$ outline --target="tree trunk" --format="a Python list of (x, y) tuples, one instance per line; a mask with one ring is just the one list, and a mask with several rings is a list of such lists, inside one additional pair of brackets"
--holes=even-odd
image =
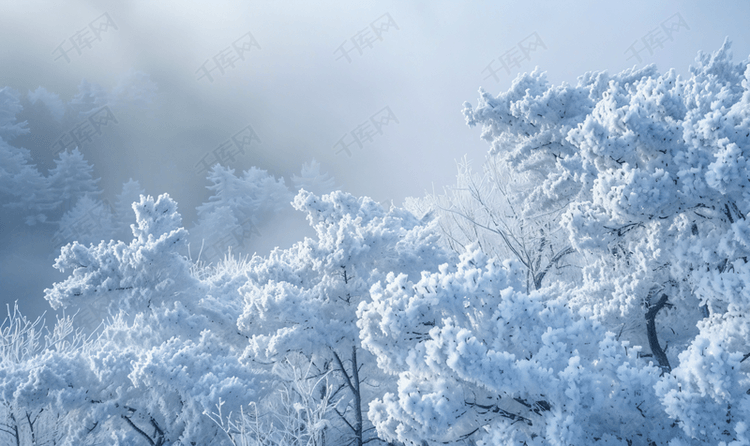
[(649, 304), (649, 308), (646, 314), (646, 322), (647, 334), (650, 348), (654, 357), (656, 358), (663, 372), (670, 372), (671, 368), (666, 354), (659, 344), (655, 323), (655, 318), (658, 312), (666, 305), (668, 298), (667, 294), (663, 294), (657, 303), (654, 305)]
[(355, 441), (356, 446), (363, 446), (363, 421), (361, 403), (360, 381), (358, 373), (357, 350), (357, 346), (352, 346), (352, 353), (351, 357), (352, 365), (352, 376), (346, 370), (343, 363), (334, 349), (333, 354), (341, 373), (345, 377), (346, 384), (352, 393), (354, 401), (355, 422), (353, 425), (344, 418), (345, 414), (338, 413), (344, 420), (344, 421), (354, 433)]
[(353, 379), (352, 379), (355, 389), (354, 395), (355, 399), (355, 418), (356, 422), (355, 427), (356, 442), (357, 446), (362, 446), (363, 442), (363, 422), (361, 404), (360, 382), (358, 374), (358, 367), (356, 346), (352, 346), (352, 371)]

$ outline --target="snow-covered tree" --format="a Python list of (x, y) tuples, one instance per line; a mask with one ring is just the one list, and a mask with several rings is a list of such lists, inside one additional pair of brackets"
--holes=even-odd
[(77, 202), (75, 206), (64, 214), (60, 220), (55, 237), (56, 244), (61, 245), (76, 241), (84, 245), (98, 243), (103, 240), (109, 240), (114, 238), (114, 225), (112, 212), (108, 204), (88, 195), (83, 195)]
[[(19, 313), (17, 303), (12, 310), (8, 306), (8, 315), (0, 327), (0, 436), (3, 444), (25, 445), (62, 444), (72, 426), (77, 422), (76, 414), (69, 411), (65, 401), (73, 397), (67, 385), (81, 368), (75, 365), (85, 365), (85, 357), (96, 342), (74, 327), (72, 316), (59, 317), (50, 331), (41, 318), (32, 321)], [(90, 374), (78, 374), (77, 379), (91, 378)]]
[(96, 404), (88, 404), (83, 422), (71, 438), (82, 438), (93, 424), (110, 433), (109, 444), (134, 444), (145, 441), (150, 444), (221, 444), (223, 437), (218, 428), (202, 413), (220, 399), (237, 410), (262, 389), (255, 384), (256, 374), (239, 363), (239, 357), (248, 339), (237, 331), (235, 320), (241, 309), (239, 298), (232, 300), (209, 282), (202, 282), (191, 275), (190, 264), (183, 254), (187, 243), (187, 231), (181, 227), (181, 217), (174, 202), (165, 194), (156, 199), (142, 196), (133, 206), (136, 216), (131, 243), (109, 241), (86, 247), (76, 242), (64, 246), (54, 266), (63, 271), (71, 270), (71, 276), (46, 291), (46, 298), (54, 308), (66, 307), (70, 312), (84, 307), (100, 309), (103, 317), (111, 317), (113, 322), (105, 326), (99, 339), (103, 346), (92, 353), (91, 367), (98, 378), (87, 386)]
[(223, 430), (234, 446), (247, 446), (257, 444), (272, 446), (292, 445), (307, 446), (322, 446), (326, 444), (327, 432), (331, 427), (330, 417), (333, 407), (331, 399), (334, 389), (329, 380), (330, 372), (318, 374), (314, 363), (301, 354), (288, 355), (284, 363), (275, 364), (274, 373), (278, 378), (275, 391), (259, 402), (249, 402), (247, 409), (242, 408), (239, 414), (226, 413), (223, 408), (224, 402), (219, 400), (214, 411), (205, 411), (207, 415)]
[(54, 194), (54, 204), (57, 209), (65, 212), (77, 203), (79, 199), (87, 195), (96, 196), (102, 192), (97, 185), (100, 179), (94, 177), (93, 166), (88, 163), (81, 152), (76, 148), (71, 152), (67, 151), (61, 152), (55, 160), (55, 167), (49, 171), (47, 178), (49, 188)]
[(56, 122), (61, 122), (65, 114), (66, 108), (65, 104), (61, 99), (59, 95), (55, 93), (49, 92), (46, 88), (39, 86), (35, 91), (29, 91), (27, 96), (30, 103), (34, 106), (37, 102), (41, 102), (48, 110)]
[(662, 442), (678, 431), (667, 420), (653, 389), (661, 371), (638, 358), (639, 347), (631, 348), (591, 317), (580, 317), (567, 307), (569, 292), (560, 286), (526, 293), (524, 266), (514, 260), (499, 261), (488, 257), (475, 246), (469, 246), (457, 266), (446, 264), (415, 282), (404, 275), (389, 274), (386, 281), (371, 288), (372, 301), (359, 306), (362, 345), (376, 355), (379, 366), (398, 380), (398, 392), (388, 393), (370, 404), (369, 416), (383, 439), (413, 444), (452, 443), (468, 440), (489, 444), (620, 444)]
[(0, 195), (3, 199), (4, 212), (11, 212), (24, 218), (26, 223), (30, 225), (48, 220), (45, 211), (50, 209), (50, 194), (44, 177), (31, 162), (31, 156), (28, 150), (11, 146), (0, 138)]
[(244, 311), (238, 321), (238, 327), (251, 339), (245, 355), (257, 366), (283, 362), (290, 353), (301, 353), (312, 360), (319, 374), (334, 370), (330, 377), (336, 380), (336, 391), (333, 396), (339, 416), (333, 419), (348, 432), (339, 441), (352, 441), (360, 445), (374, 436), (368, 431), (363, 414), (368, 402), (391, 385), (378, 371), (371, 355), (360, 348), (356, 311), (360, 303), (369, 301), (369, 288), (394, 270), (415, 279), (424, 271), (452, 258), (450, 254), (438, 246), (433, 222), (421, 221), (408, 212), (397, 208), (387, 211), (368, 198), (357, 198), (339, 191), (320, 197), (303, 190), (294, 199), (294, 208), (306, 213), (308, 221), (317, 234), (316, 240), (307, 238), (286, 250), (277, 249), (266, 257), (253, 256), (247, 268), (248, 283), (240, 289), (245, 298)]
[(443, 194), (433, 193), (421, 198), (408, 197), (405, 201), (405, 208), (419, 214), (431, 213), (437, 216), (445, 244), (459, 254), (474, 242), (488, 254), (503, 258), (514, 258), (524, 266), (526, 273), (526, 287), (528, 291), (539, 289), (551, 281), (566, 280), (575, 281), (580, 272), (577, 265), (570, 265), (575, 253), (567, 239), (567, 235), (559, 225), (561, 212), (565, 208), (532, 214), (524, 210), (524, 202), (532, 188), (527, 179), (529, 175), (514, 175), (514, 171), (492, 156), (484, 162), (482, 173), (473, 172), (467, 158), (458, 164), (457, 184), (445, 190)]
[(208, 201), (197, 207), (199, 221), (191, 231), (191, 248), (202, 248), (200, 257), (209, 261), (214, 261), (222, 258), (230, 246), (235, 253), (244, 253), (243, 248), (259, 235), (258, 227), (267, 222), (279, 211), (289, 206), (292, 195), (284, 183), (283, 178), (277, 179), (264, 170), (253, 167), (243, 172), (242, 176), (236, 176), (233, 169), (216, 164), (207, 175), (211, 184), (207, 188), (213, 192)]
[(130, 70), (120, 77), (118, 83), (114, 87), (109, 94), (109, 102), (116, 106), (126, 105), (138, 109), (151, 109), (158, 90), (156, 83), (151, 80), (149, 75), (141, 71), (134, 70)]
[(746, 287), (748, 248), (746, 215), (750, 210), (747, 189), (746, 149), (750, 146), (750, 60), (732, 63), (729, 41), (713, 54), (700, 54), (687, 79), (683, 79), (672, 70), (660, 75), (654, 66), (615, 74), (589, 73), (581, 77), (577, 85), (550, 86), (540, 72), (519, 76), (509, 91), (494, 98), (483, 92), (476, 110), (467, 104), (464, 112), (470, 125), (482, 124), (484, 138), (492, 143), (492, 153), (520, 172), (535, 171), (541, 178), (526, 203), (542, 211), (568, 201), (562, 220), (572, 246), (587, 257), (583, 285), (571, 294), (569, 307), (590, 315), (634, 344), (644, 345), (665, 374), (657, 388), (666, 412), (691, 441), (712, 444), (745, 440), (749, 378), (750, 366), (740, 363), (747, 351)]
[(17, 93), (7, 86), (0, 90), (0, 137), (6, 141), (29, 131), (26, 127), (27, 123), (23, 122), (17, 122), (16, 116), (22, 109)]
[(75, 121), (87, 118), (94, 111), (106, 105), (109, 101), (111, 95), (101, 85), (83, 79), (78, 87), (78, 91), (74, 97), (68, 102), (69, 118)]
[(337, 189), (334, 178), (327, 173), (320, 173), (321, 165), (314, 159), (309, 163), (304, 163), (299, 176), (295, 174), (292, 175), (292, 184), (295, 191), (302, 189), (321, 195), (329, 193)]
[(16, 122), (16, 115), (21, 111), (22, 107), (15, 93), (7, 87), (0, 90), (0, 197), (6, 210), (15, 213), (20, 214), (27, 224), (33, 224), (45, 221), (47, 217), (45, 213), (49, 208), (50, 202), (49, 191), (44, 177), (33, 164), (29, 150), (12, 146), (7, 142), (29, 132), (25, 122)]
[(209, 171), (208, 178), (212, 184), (206, 187), (213, 192), (208, 202), (204, 203), (197, 208), (199, 214), (209, 213), (218, 207), (225, 206), (230, 207), (234, 212), (243, 217), (255, 212), (263, 213), (277, 211), (286, 206), (285, 200), (291, 195), (282, 178), (277, 179), (264, 170), (254, 167), (243, 172), (242, 176), (234, 176), (234, 169), (217, 164)]

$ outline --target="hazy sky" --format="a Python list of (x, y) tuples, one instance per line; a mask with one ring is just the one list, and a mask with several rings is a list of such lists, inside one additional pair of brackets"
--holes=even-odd
[[(136, 178), (151, 195), (167, 192), (178, 202), (187, 222), (195, 218), (194, 208), (208, 197), (205, 178), (197, 173), (195, 164), (249, 125), (259, 137), (227, 164), (240, 170), (255, 166), (287, 179), (314, 157), (345, 191), (399, 204), (407, 196), (420, 196), (434, 187), (438, 190), (455, 181), (455, 160), (467, 155), (479, 167), (488, 147), (479, 139), (480, 129), (468, 129), (460, 112), (465, 100), (475, 105), (480, 86), (494, 94), (507, 90), (516, 74), (540, 67), (552, 83), (575, 83), (578, 76), (593, 69), (614, 72), (655, 62), (661, 72), (672, 67), (685, 76), (698, 51), (714, 52), (728, 35), (732, 42), (736, 62), (750, 55), (750, 2), (743, 0), (714, 2), (680, 1), (535, 1), (515, 2), (379, 1), (357, 2), (313, 1), (49, 1), (3, 1), (0, 7), (0, 87), (9, 86), (24, 94), (41, 86), (69, 101), (83, 79), (111, 90), (130, 69), (146, 73), (159, 89), (148, 109), (117, 116), (118, 124), (104, 130), (98, 141), (80, 149), (94, 165), (106, 197), (113, 197), (127, 178)], [(43, 286), (29, 287), (32, 296), (10, 295), (8, 283), (0, 285), (3, 300), (40, 300)], [(51, 153), (31, 149), (40, 167), (50, 164)], [(28, 280), (48, 274), (30, 270)], [(342, 138), (352, 156), (340, 150)], [(31, 265), (51, 270), (51, 263)], [(360, 136), (361, 149), (353, 138)]]

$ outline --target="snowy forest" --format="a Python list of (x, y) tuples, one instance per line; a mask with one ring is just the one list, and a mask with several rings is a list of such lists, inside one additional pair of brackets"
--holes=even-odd
[[(84, 81), (73, 101), (64, 102), (43, 87), (23, 98), (11, 88), (0, 89), (0, 196), (4, 244), (13, 237), (5, 230), (19, 225), (49, 232), (53, 266), (65, 276), (43, 292), (56, 320), (28, 317), (11, 305), (0, 329), (0, 445), (266, 445), (270, 446), (405, 445), (750, 445), (750, 164), (750, 58), (735, 63), (728, 40), (715, 53), (699, 53), (686, 78), (650, 65), (614, 73), (585, 72), (575, 85), (552, 85), (540, 69), (518, 75), (509, 90), (495, 94), (480, 89), (478, 101), (463, 103), (463, 118), (489, 146), (485, 160), (475, 168), (467, 158), (458, 163), (455, 185), (390, 206), (340, 190), (315, 161), (303, 164), (300, 173), (284, 180), (258, 167), (240, 172), (217, 163), (205, 171), (210, 198), (196, 209), (197, 221), (187, 225), (168, 190), (149, 196), (135, 178), (123, 184), (114, 201), (104, 200), (91, 164), (77, 148), (63, 142), (51, 168), (41, 170), (22, 143), (34, 137), (26, 114), (31, 107), (64, 129), (86, 122), (94, 132), (114, 119), (108, 107), (148, 95), (148, 83), (136, 75), (115, 90), (106, 92)], [(252, 254), (239, 244), (285, 211), (306, 217), (310, 235), (288, 247)]]

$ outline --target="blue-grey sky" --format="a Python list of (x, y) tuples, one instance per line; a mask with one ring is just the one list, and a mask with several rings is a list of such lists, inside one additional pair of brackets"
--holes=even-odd
[[(4, 1), (0, 7), (0, 87), (10, 86), (23, 95), (42, 86), (65, 101), (71, 100), (83, 78), (111, 91), (130, 70), (146, 73), (158, 89), (146, 107), (119, 107), (118, 124), (105, 129), (95, 142), (80, 149), (95, 166), (105, 197), (113, 198), (127, 178), (137, 179), (150, 195), (168, 192), (178, 203), (187, 223), (195, 219), (195, 207), (208, 197), (205, 178), (195, 172), (197, 163), (250, 124), (258, 138), (227, 164), (241, 171), (253, 165), (288, 179), (314, 157), (346, 192), (398, 204), (407, 196), (420, 196), (454, 182), (456, 160), (466, 155), (479, 167), (488, 147), (479, 139), (480, 129), (468, 129), (461, 114), (463, 101), (476, 102), (480, 86), (494, 94), (507, 90), (516, 74), (540, 67), (552, 83), (575, 83), (577, 77), (590, 70), (618, 71), (655, 62), (661, 72), (672, 67), (685, 76), (698, 51), (714, 52), (728, 35), (737, 61), (750, 55), (750, 1), (730, 0), (719, 3), (691, 1), (539, 1), (367, 1), (71, 1), (67, 2), (27, 1)], [(5, 301), (19, 300), (24, 311), (35, 314), (44, 309), (42, 289), (61, 277), (52, 271), (50, 258), (3, 250), (0, 298)], [(268, 233), (265, 247), (289, 242), (296, 234)], [(51, 154), (29, 146), (40, 169), (50, 165)], [(8, 273), (9, 264), (26, 274)], [(352, 156), (341, 150), (342, 136)], [(361, 147), (352, 138), (359, 134)]]

